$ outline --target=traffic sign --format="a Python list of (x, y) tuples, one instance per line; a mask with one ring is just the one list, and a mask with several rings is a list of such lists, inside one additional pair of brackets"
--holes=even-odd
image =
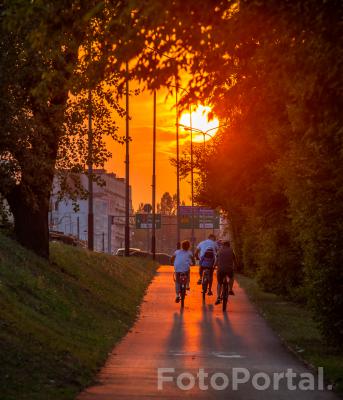
[[(136, 228), (139, 229), (152, 229), (153, 224), (152, 223), (152, 214), (136, 214), (135, 217)], [(161, 227), (161, 214), (155, 214), (155, 225), (156, 229), (160, 229)]]
[(180, 214), (180, 229), (192, 229), (192, 217), (194, 214), (194, 229), (219, 229), (220, 221), (220, 216), (218, 211), (203, 207), (197, 206), (193, 208), (193, 212), (191, 206), (179, 206)]

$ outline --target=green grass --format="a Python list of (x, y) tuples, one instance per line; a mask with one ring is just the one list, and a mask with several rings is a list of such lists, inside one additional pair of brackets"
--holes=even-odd
[(255, 280), (242, 275), (237, 275), (237, 279), (239, 283), (245, 290), (250, 298), (257, 306), (261, 313), (274, 330), (288, 347), (304, 361), (313, 367), (324, 367), (324, 377), (333, 385), (336, 392), (343, 395), (343, 354), (340, 354), (336, 349), (330, 348), (322, 338), (311, 313), (306, 307), (293, 303), (273, 294), (264, 292), (258, 285)]
[(117, 341), (122, 338), (134, 322), (143, 295), (156, 270), (156, 265), (146, 259), (116, 257), (92, 252), (56, 243), (51, 245), (51, 262), (43, 260), (0, 233), (0, 399), (5, 400), (55, 400), (74, 399), (76, 394), (82, 389), (93, 382), (95, 375), (106, 359), (109, 352)]

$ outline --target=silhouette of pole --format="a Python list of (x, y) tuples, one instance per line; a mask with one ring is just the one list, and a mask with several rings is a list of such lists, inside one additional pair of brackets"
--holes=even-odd
[(152, 257), (154, 261), (156, 257), (156, 90), (154, 90), (153, 97), (153, 160), (152, 183), (152, 230), (151, 247)]
[[(92, 93), (91, 88), (89, 85), (88, 96), (88, 249), (92, 251), (94, 250), (94, 226), (93, 193), (93, 142), (92, 119)], [(89, 47), (90, 57), (91, 61), (91, 43)]]
[(191, 144), (191, 196), (192, 216), (192, 228), (191, 232), (192, 239), (191, 237), (192, 247), (192, 253), (194, 254), (195, 247), (194, 228), (194, 169), (193, 148), (193, 139), (192, 118), (192, 109), (190, 104), (189, 110), (190, 120), (190, 124)]
[(125, 169), (125, 255), (127, 258), (130, 254), (130, 162), (129, 143), (130, 139), (129, 134), (129, 69), (128, 62), (126, 62), (126, 131), (125, 142), (126, 146)]
[(176, 184), (177, 204), (177, 238), (176, 243), (180, 242), (180, 166), (179, 145), (179, 117), (178, 96), (178, 90), (177, 75), (175, 79), (176, 83), (176, 101), (175, 99), (176, 105), (176, 158), (177, 156), (176, 164), (177, 186)]

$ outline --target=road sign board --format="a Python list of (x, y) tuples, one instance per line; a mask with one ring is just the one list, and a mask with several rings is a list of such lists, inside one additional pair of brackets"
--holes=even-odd
[(202, 229), (219, 229), (220, 217), (219, 213), (216, 211), (211, 209), (201, 208), (199, 211), (199, 228)]
[(219, 229), (220, 217), (219, 213), (215, 210), (203, 207), (194, 207), (193, 212), (191, 206), (180, 206), (179, 211), (180, 209), (180, 229), (192, 229), (192, 217), (194, 214), (194, 229)]
[[(139, 229), (152, 229), (152, 214), (136, 214), (135, 217), (136, 228)], [(155, 217), (155, 225), (156, 229), (160, 229), (161, 227), (161, 214), (156, 214)]]

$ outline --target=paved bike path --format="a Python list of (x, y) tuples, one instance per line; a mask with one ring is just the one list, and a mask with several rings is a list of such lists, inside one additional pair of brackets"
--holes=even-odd
[[(192, 397), (196, 399), (265, 400), (273, 399), (320, 400), (333, 400), (338, 398), (331, 392), (288, 390), (285, 378), (280, 384), (280, 389), (256, 390), (250, 380), (245, 384), (238, 384), (238, 390), (233, 390), (231, 378), (234, 370), (238, 368), (246, 368), (252, 377), (257, 373), (267, 373), (271, 378), (273, 373), (281, 373), (291, 369), (297, 374), (309, 372), (297, 359), (284, 348), (279, 339), (268, 326), (250, 302), (242, 289), (236, 283), (235, 290), (236, 296), (230, 297), (227, 314), (222, 312), (220, 306), (214, 306), (215, 296), (207, 299), (207, 304), (203, 305), (201, 299), (201, 288), (195, 284), (198, 277), (196, 267), (191, 268), (191, 293), (186, 297), (184, 311), (180, 312), (180, 305), (174, 303), (175, 298), (171, 266), (162, 266), (159, 270), (148, 290), (142, 306), (140, 316), (133, 328), (114, 349), (99, 375), (97, 384), (80, 394), (78, 400), (153, 399), (180, 399), (186, 397)], [(209, 390), (200, 390), (198, 379), (191, 390), (181, 390), (175, 382), (180, 373), (191, 373), (195, 378), (200, 368), (210, 375), (201, 383), (209, 385)], [(225, 390), (215, 390), (209, 382), (214, 373), (222, 373), (230, 379), (228, 386)], [(176, 379), (163, 384), (163, 390), (157, 390), (157, 368), (170, 368), (176, 370), (165, 374)], [(220, 377), (215, 382), (219, 387), (224, 383)], [(190, 381), (185, 378), (183, 384), (187, 385)], [(264, 384), (263, 378), (258, 384)]]

